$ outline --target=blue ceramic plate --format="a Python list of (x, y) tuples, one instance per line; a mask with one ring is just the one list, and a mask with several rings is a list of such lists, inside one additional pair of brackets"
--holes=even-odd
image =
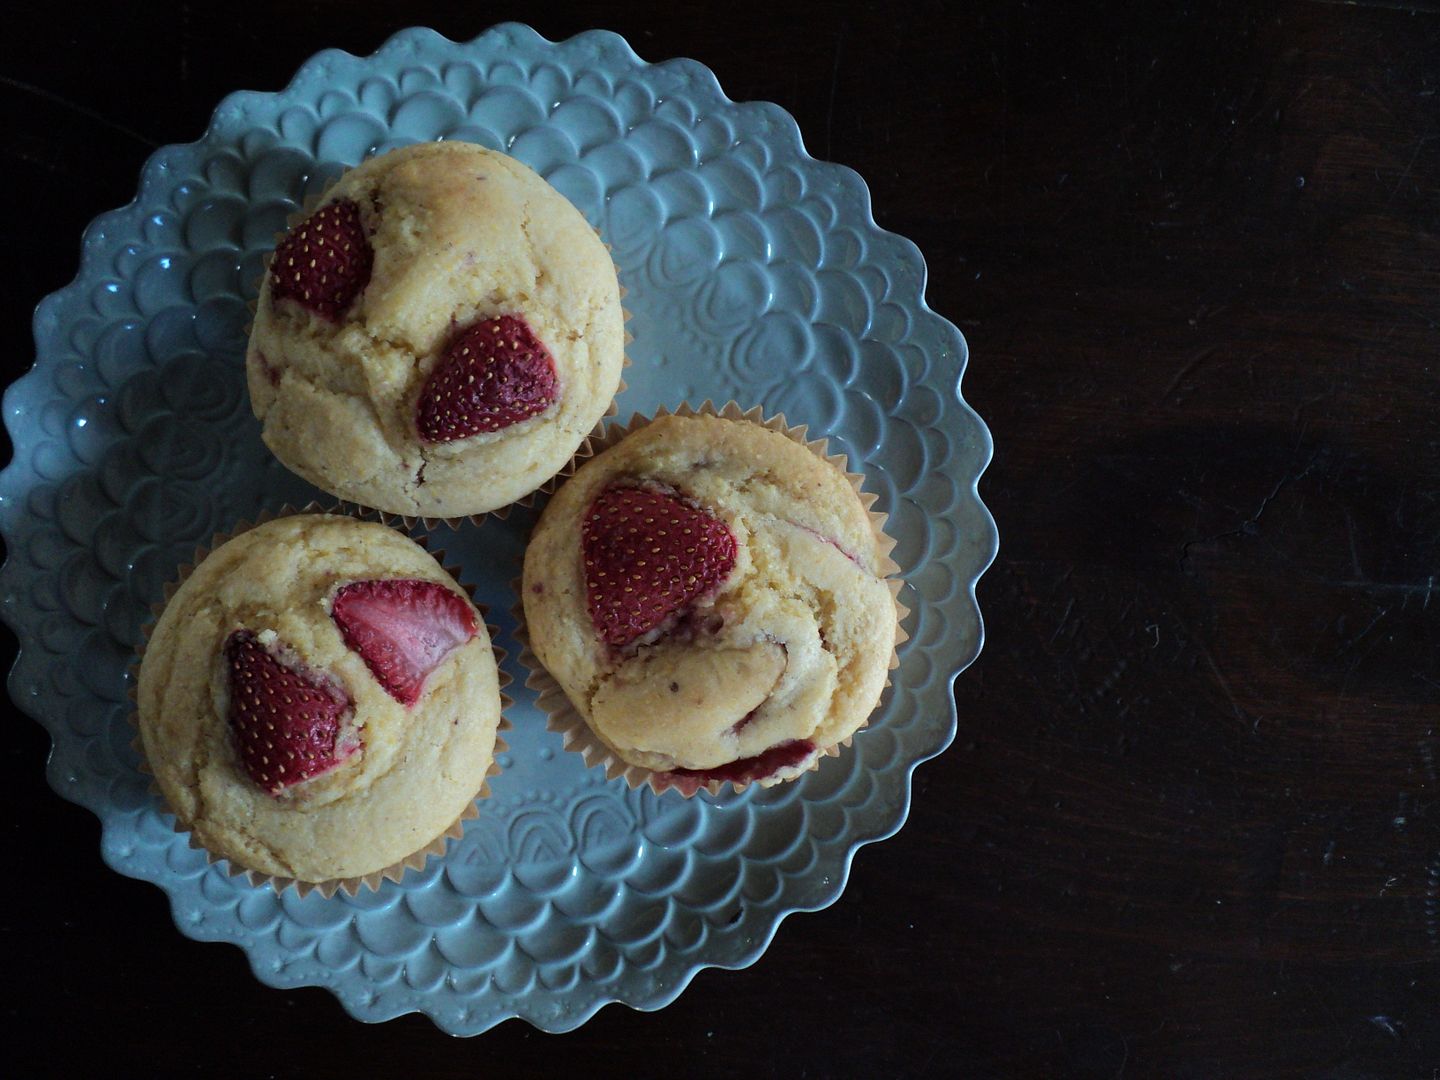
[[(956, 732), (951, 684), (982, 644), (974, 584), (996, 553), (996, 529), (975, 488), (992, 452), (989, 433), (958, 392), (967, 349), (957, 329), (924, 306), (924, 263), (913, 244), (874, 225), (865, 184), (853, 171), (808, 157), (793, 119), (774, 104), (730, 102), (709, 70), (689, 59), (647, 65), (615, 34), (593, 31), (556, 44), (512, 23), (460, 44), (420, 28), (399, 33), (368, 59), (330, 50), (309, 61), (283, 93), (235, 93), (220, 105), (200, 142), (163, 148), (145, 165), (136, 201), (89, 226), (77, 280), (41, 302), (34, 321), (39, 360), (3, 399), (16, 457), (0, 477), (0, 526), (9, 549), (0, 598), (21, 645), (9, 692), (51, 735), (50, 784), (101, 817), (104, 859), (119, 872), (163, 887), (183, 934), (240, 945), (260, 980), (278, 987), (323, 985), (366, 1022), (421, 1010), (449, 1033), (476, 1034), (513, 1015), (551, 1032), (573, 1029), (610, 1001), (652, 1010), (672, 1001), (700, 968), (754, 963), (787, 913), (822, 908), (840, 896), (856, 848), (895, 833), (907, 815), (912, 768), (946, 748)], [(634, 320), (622, 417), (687, 400), (758, 404), (831, 439), (879, 495), (907, 582), (910, 639), (879, 714), (848, 751), (788, 786), (692, 801), (629, 790), (560, 748), (523, 685), (508, 609), (533, 511), (435, 537), (498, 618), (518, 701), (495, 792), (444, 858), (373, 894), (327, 899), (250, 887), (186, 845), (138, 770), (127, 717), (127, 671), (150, 605), (196, 546), (237, 520), (318, 494), (278, 465), (262, 445), (243, 390), (244, 332), (264, 253), (289, 214), (344, 167), (401, 144), (442, 138), (472, 140), (525, 160), (574, 202), (611, 244)]]

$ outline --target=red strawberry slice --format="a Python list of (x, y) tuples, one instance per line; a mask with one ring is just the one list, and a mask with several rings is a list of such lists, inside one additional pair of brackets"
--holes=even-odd
[(278, 245), (271, 265), (272, 297), (276, 300), (289, 298), (324, 318), (336, 322), (370, 281), (374, 253), (364, 230), (358, 205), (351, 200), (341, 199), (322, 207), (292, 230)]
[(253, 781), (273, 796), (286, 788), (335, 768), (359, 748), (359, 740), (340, 741), (341, 722), (351, 704), (340, 690), (285, 662), (249, 629), (233, 631), (223, 646), (228, 672), (229, 703), (228, 717), (244, 767)]
[[(799, 765), (812, 756), (817, 748), (808, 740), (788, 740), (769, 748), (758, 755), (736, 760), (726, 764), (706, 769), (678, 768), (670, 771), (669, 776), (678, 781), (698, 782), (697, 787), (713, 780), (741, 783), (764, 779), (784, 769)], [(689, 785), (679, 783), (682, 788)]]
[(589, 613), (597, 630), (608, 645), (620, 647), (661, 626), (675, 614), (721, 583), (733, 569), (736, 556), (736, 540), (726, 525), (704, 509), (694, 507), (674, 495), (650, 488), (612, 486), (603, 491), (588, 510), (583, 526), (582, 543)]
[(474, 610), (465, 600), (438, 582), (419, 580), (391, 579), (358, 581), (339, 588), (333, 600), (332, 615), (348, 647), (359, 655), (390, 696), (408, 707), (417, 702), (427, 677), (456, 649), (478, 633)]
[(537, 415), (555, 402), (558, 390), (554, 359), (521, 315), (503, 315), (471, 325), (454, 339), (424, 385), (417, 404), (416, 426), (422, 439), (436, 444), (499, 430)]

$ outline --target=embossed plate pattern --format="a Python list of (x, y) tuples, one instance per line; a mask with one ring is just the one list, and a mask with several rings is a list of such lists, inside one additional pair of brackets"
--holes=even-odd
[[(551, 1031), (571, 1030), (612, 1000), (651, 1010), (670, 1002), (701, 967), (752, 964), (787, 913), (827, 906), (840, 895), (856, 848), (894, 833), (907, 814), (912, 767), (946, 747), (956, 731), (951, 682), (981, 647), (974, 585), (996, 551), (995, 528), (975, 489), (990, 454), (989, 433), (958, 392), (967, 351), (959, 332), (923, 304), (924, 265), (914, 245), (875, 226), (865, 185), (853, 171), (808, 157), (793, 119), (773, 104), (730, 102), (707, 69), (689, 59), (646, 65), (614, 34), (594, 31), (556, 44), (512, 23), (460, 44), (420, 28), (399, 33), (368, 59), (330, 50), (311, 59), (282, 93), (236, 93), (223, 101), (200, 142), (161, 149), (145, 166), (136, 201), (91, 223), (76, 282), (43, 300), (35, 316), (38, 363), (4, 395), (16, 456), (0, 477), (0, 526), (8, 546), (0, 603), (22, 646), (8, 685), (13, 698), (51, 732), (50, 784), (101, 817), (105, 860), (118, 871), (163, 887), (183, 934), (240, 945), (260, 980), (275, 986), (325, 985), (355, 1017), (373, 1022), (418, 1009), (452, 1034), (476, 1034), (513, 1015)], [(607, 783), (547, 733), (518, 667), (509, 593), (534, 512), (435, 537), (498, 619), (517, 698), (505, 773), (447, 857), (375, 893), (327, 900), (251, 887), (187, 846), (149, 792), (130, 745), (126, 669), (162, 583), (210, 534), (260, 510), (316, 496), (265, 451), (243, 391), (244, 329), (264, 253), (292, 210), (342, 168), (397, 145), (440, 138), (471, 140), (510, 152), (541, 172), (602, 231), (628, 288), (634, 340), (620, 415), (709, 398), (761, 405), (828, 437), (865, 471), (898, 540), (911, 635), (880, 712), (849, 751), (788, 786), (687, 801)]]

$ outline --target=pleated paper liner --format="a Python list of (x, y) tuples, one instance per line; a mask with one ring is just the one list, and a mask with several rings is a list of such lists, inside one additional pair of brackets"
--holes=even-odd
[[(525, 685), (537, 692), (537, 705), (547, 717), (547, 728), (561, 735), (565, 749), (581, 754), (587, 766), (604, 768), (607, 779), (623, 778), (632, 789), (647, 785), (658, 794), (674, 789), (689, 798), (701, 789), (716, 795), (728, 785), (737, 793), (752, 783), (767, 786), (786, 781), (818, 767), (821, 757), (836, 756), (853, 742), (853, 733), (838, 743), (818, 750), (807, 763), (755, 780), (741, 781), (711, 780), (707, 782), (658, 772), (625, 762), (592, 729), (551, 674), (542, 666), (531, 645), (523, 609), (523, 591), (516, 583), (516, 636), (521, 645), (520, 660), (529, 672)], [(844, 454), (828, 454), (826, 438), (807, 439), (808, 425), (789, 426), (782, 414), (766, 419), (760, 406), (745, 410), (732, 400), (720, 408), (708, 400), (697, 408), (684, 404), (672, 411), (664, 407), (648, 418), (636, 413), (626, 425), (614, 424), (593, 440), (593, 452), (597, 455), (660, 418), (671, 415), (683, 417), (706, 416), (751, 423), (781, 433), (837, 469), (846, 477), (868, 515), (878, 543), (879, 575), (889, 587), (896, 608), (896, 637), (887, 668), (892, 671), (899, 665), (898, 647), (910, 636), (902, 625), (910, 611), (898, 598), (904, 583), (892, 555), (896, 541), (884, 531), (887, 515), (872, 509), (879, 495), (862, 490), (864, 475), (850, 471)], [(869, 717), (860, 726), (868, 726)]]
[[(402, 524), (408, 532), (421, 522), (429, 530), (441, 524), (457, 530), (464, 521), (478, 526), (488, 515), (504, 521), (513, 506), (531, 507), (538, 495), (551, 493), (594, 453), (591, 443), (603, 434), (607, 420), (618, 414), (617, 397), (628, 388), (623, 376), (619, 381), (605, 410), (590, 432), (582, 439), (569, 460), (558, 472), (532, 490), (511, 503), (475, 514), (452, 517), (413, 515), (383, 510), (333, 494), (343, 512), (374, 515), (386, 525)], [(325, 183), (321, 191), (305, 196), (301, 208), (286, 216), (286, 230), (275, 234), (276, 246), (298, 224), (310, 216), (333, 187), (349, 171), (348, 167)], [(633, 364), (627, 349), (634, 339), (628, 325), (633, 316), (623, 302), (630, 290), (619, 280), (619, 270), (612, 257), (620, 296), (623, 328), (622, 347), (628, 347), (622, 358), (622, 371)], [(266, 272), (256, 283), (256, 295), (264, 286), (274, 255), (273, 248), (261, 259)], [(259, 301), (252, 300), (247, 303), (251, 318), (243, 330), (248, 341)], [(609, 243), (605, 243), (607, 252), (614, 251)]]
[[(399, 883), (407, 870), (422, 870), (430, 857), (443, 855), (450, 841), (463, 836), (463, 822), (479, 816), (477, 801), (490, 795), (489, 780), (502, 772), (497, 758), (509, 748), (501, 733), (513, 727), (506, 715), (514, 700), (503, 690), (512, 680), (501, 664), (508, 653), (494, 644), (499, 628), (485, 621), (497, 667), (501, 711), (492, 760), (476, 796), (447, 828), (425, 845), (395, 863), (364, 875), (314, 882), (268, 874), (248, 868), (206, 849), (170, 806), (158, 784), (152, 779), (148, 789), (163, 802), (165, 811), (175, 817), (174, 832), (186, 834), (190, 847), (204, 852), (209, 863), (223, 862), (230, 876), (244, 876), (252, 887), (268, 885), (280, 894), (292, 886), (301, 897), (316, 891), (329, 900), (338, 890), (353, 897), (362, 887), (375, 892), (385, 880)], [(306, 514), (346, 516), (315, 502), (298, 509), (288, 505), (277, 511), (263, 511), (252, 521), (242, 519), (228, 530), (216, 533), (206, 545), (198, 546), (189, 561), (178, 566), (176, 579), (165, 584), (162, 601), (150, 606), (151, 618), (142, 628), (142, 641), (129, 667), (131, 685), (128, 694), (132, 707), (127, 719), (137, 732), (131, 743), (140, 758), (140, 771), (153, 776), (139, 732), (138, 701), (138, 672), (159, 617), (182, 584), (211, 553), (230, 540), (254, 528), (280, 518)], [(475, 587), (460, 579), (461, 568), (442, 564), (442, 552), (431, 555), (469, 597), (474, 597)], [(411, 535), (410, 539), (428, 550), (427, 537)], [(476, 604), (483, 618), (487, 613), (485, 606)], [(370, 523), (378, 523), (376, 516), (369, 516)]]

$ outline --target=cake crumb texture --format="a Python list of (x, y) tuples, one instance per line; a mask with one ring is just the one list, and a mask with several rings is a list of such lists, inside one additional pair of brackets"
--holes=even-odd
[[(787, 436), (752, 423), (707, 416), (657, 418), (588, 462), (550, 500), (526, 551), (523, 588), (524, 609), (531, 648), (602, 742), (624, 761), (655, 771), (713, 769), (798, 739), (821, 750), (834, 746), (863, 726), (879, 700), (896, 640), (897, 614), (873, 522), (845, 474)], [(665, 491), (721, 520), (735, 537), (736, 553), (727, 577), (662, 629), (623, 646), (607, 643), (588, 611), (582, 537), (587, 511), (614, 486), (643, 486)]]
[[(335, 516), (306, 514), (284, 517), (249, 529), (210, 553), (183, 582), (164, 610), (146, 647), (139, 675), (137, 702), (144, 755), (171, 809), (206, 849), (249, 870), (312, 882), (364, 876), (399, 862), (443, 833), (477, 796), (491, 764), (501, 712), (497, 670), (487, 631), (476, 613), (477, 633), (448, 654), (428, 676), (416, 704), (408, 708), (388, 692), (358, 653), (348, 648), (329, 610), (336, 590), (357, 580), (404, 579), (439, 583), (470, 605), (469, 598), (422, 547), (386, 526)], [(255, 783), (244, 770), (227, 717), (229, 688), (223, 654), (226, 641), (236, 630), (246, 630), (346, 696), (352, 705), (344, 735), (361, 744), (333, 769), (273, 795)]]
[[(335, 496), (392, 513), (455, 518), (496, 509), (529, 494), (562, 469), (608, 408), (618, 387), (624, 351), (623, 317), (615, 269), (602, 242), (577, 209), (529, 168), (505, 155), (463, 142), (417, 144), (378, 156), (345, 173), (327, 193), (317, 211), (344, 201), (355, 204), (374, 255), (367, 283), (344, 311), (331, 318), (273, 291), (274, 265), (263, 281), (247, 354), (248, 391), (267, 446), (291, 470)], [(544, 411), (503, 428), (445, 442), (426, 441), (416, 426), (423, 387), (454, 341), (476, 324), (508, 315), (522, 317), (554, 360), (556, 397)]]

